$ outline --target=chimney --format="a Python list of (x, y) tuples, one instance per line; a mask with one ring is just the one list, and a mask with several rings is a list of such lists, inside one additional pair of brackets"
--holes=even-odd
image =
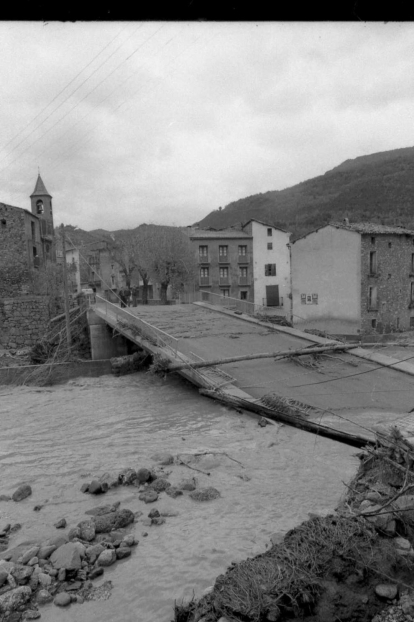
[(344, 218), (343, 223), (345, 226), (349, 226), (349, 218)]

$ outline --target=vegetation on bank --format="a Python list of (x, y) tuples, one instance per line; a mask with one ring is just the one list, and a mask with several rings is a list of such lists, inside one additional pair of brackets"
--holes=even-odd
[(381, 435), (376, 449), (369, 448), (360, 454), (360, 467), (335, 513), (327, 516), (314, 516), (286, 534), (282, 542), (276, 543), (265, 553), (237, 564), (233, 563), (224, 575), (218, 576), (212, 591), (198, 601), (176, 604), (174, 622), (281, 622), (285, 620), (312, 622), (331, 622), (335, 620), (354, 622), (368, 622), (391, 604), (403, 614), (414, 614), (414, 495), (409, 494), (414, 488), (414, 445), (405, 439), (394, 428), (388, 436)]

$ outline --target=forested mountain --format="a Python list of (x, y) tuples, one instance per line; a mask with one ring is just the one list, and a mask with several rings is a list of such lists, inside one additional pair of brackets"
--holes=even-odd
[(322, 175), (280, 191), (272, 191), (254, 195), (232, 202), (224, 208), (213, 211), (197, 224), (202, 228), (211, 227), (218, 229), (239, 224), (253, 218), (278, 226), (293, 233), (293, 239), (330, 221), (336, 221), (348, 217), (351, 222), (368, 221), (391, 225), (401, 225), (414, 229), (414, 146), (390, 151), (377, 153), (348, 160)]

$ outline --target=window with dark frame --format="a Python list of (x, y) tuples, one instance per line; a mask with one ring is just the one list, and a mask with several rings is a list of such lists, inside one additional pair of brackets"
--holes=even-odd
[(265, 276), (276, 276), (276, 264), (265, 264)]
[(220, 275), (220, 279), (228, 279), (228, 268), (226, 267), (220, 267), (219, 273)]
[(368, 306), (370, 310), (377, 310), (377, 287), (375, 286), (369, 286), (368, 295)]
[(247, 254), (247, 246), (245, 245), (239, 245), (238, 248), (238, 252), (239, 256), (246, 256)]
[(375, 237), (371, 237), (371, 244), (375, 244)]
[(228, 246), (224, 245), (226, 246), (219, 246), (219, 256), (222, 257), (227, 257), (228, 255)]
[(199, 246), (199, 257), (202, 258), (207, 258), (208, 256), (208, 246), (206, 245), (201, 245), (203, 246)]
[(229, 297), (230, 295), (230, 290), (228, 289), (222, 289), (221, 291), (221, 295), (224, 297)]
[(271, 243), (267, 243), (267, 250), (272, 250), (273, 248), (273, 244)]
[(268, 228), (267, 231), (267, 236), (270, 236), (268, 237), (272, 236), (272, 228)]
[(247, 300), (247, 296), (248, 292), (246, 291), (240, 291), (240, 299), (243, 300)]
[(242, 278), (247, 278), (247, 267), (240, 267), (240, 271), (239, 276)]

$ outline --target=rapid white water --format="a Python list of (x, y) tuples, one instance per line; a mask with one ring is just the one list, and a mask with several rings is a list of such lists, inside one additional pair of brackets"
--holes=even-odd
[[(22, 529), (12, 537), (10, 545), (45, 539), (59, 533), (52, 525), (64, 516), (70, 528), (85, 518), (84, 512), (91, 507), (120, 500), (122, 507), (145, 512), (132, 529), (139, 542), (131, 557), (107, 569), (103, 580), (110, 579), (114, 586), (110, 600), (71, 606), (65, 611), (49, 604), (41, 609), (44, 622), (170, 622), (173, 618), (174, 599), (200, 595), (232, 563), (265, 551), (271, 534), (291, 528), (308, 517), (308, 512), (335, 507), (344, 489), (342, 482), (353, 476), (357, 466), (354, 449), (286, 426), (259, 427), (256, 418), (239, 414), (199, 395), (195, 389), (178, 378), (161, 379), (142, 373), (129, 376), (74, 380), (65, 385), (46, 388), (0, 386), (0, 465), (1, 473), (0, 494), (11, 494), (20, 483), (29, 482), (34, 494), (20, 503), (0, 502), (0, 522), (22, 523)], [(170, 482), (175, 483), (184, 478), (196, 476), (200, 486), (212, 485), (221, 492), (221, 498), (204, 503), (192, 501), (188, 496), (172, 499), (162, 493), (158, 502), (149, 506), (138, 500), (138, 489), (122, 487), (97, 497), (80, 493), (81, 484), (107, 471), (117, 472), (126, 467), (152, 467), (151, 454), (161, 451), (177, 454), (196, 450), (223, 452), (203, 458), (197, 467), (210, 472), (210, 476), (195, 473), (184, 466), (171, 466)], [(175, 511), (179, 513), (161, 526), (144, 527), (141, 522), (153, 507)], [(44, 503), (41, 512), (33, 512), (33, 506)]]

